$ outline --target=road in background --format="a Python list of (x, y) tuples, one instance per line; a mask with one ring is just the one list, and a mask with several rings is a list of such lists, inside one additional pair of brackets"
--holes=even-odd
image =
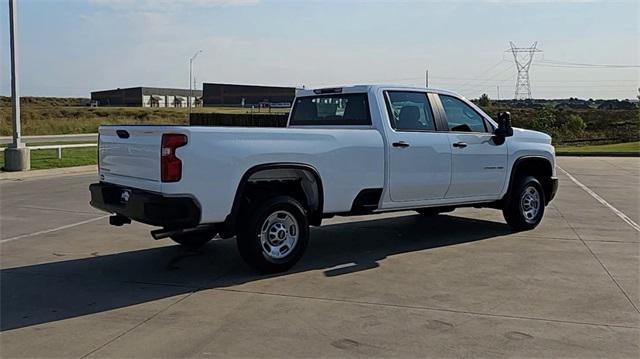
[[(90, 142), (97, 142), (98, 134), (94, 133), (92, 134), (78, 134), (56, 135), (49, 135), (27, 136), (22, 136), (23, 142), (30, 143), (37, 143), (60, 142), (71, 142), (71, 141), (75, 142), (79, 141)], [(12, 136), (0, 136), (0, 144), (8, 144), (12, 143)]]
[[(188, 251), (167, 240), (153, 241), (149, 235), (150, 226), (134, 224), (120, 228), (109, 226), (102, 213), (89, 207), (87, 185), (96, 179), (94, 174), (0, 182), (0, 354), (4, 357), (24, 356), (71, 357), (297, 356), (490, 357), (640, 357), (640, 290), (638, 269), (640, 265), (640, 233), (559, 170), (560, 188), (541, 225), (532, 231), (511, 234), (498, 210), (465, 208), (446, 215), (427, 218), (408, 212), (325, 220), (322, 227), (313, 229), (307, 253), (290, 272), (269, 276), (256, 275), (241, 261), (233, 240), (215, 240), (199, 251)], [(558, 158), (558, 165), (634, 221), (638, 216), (640, 159), (594, 158)]]

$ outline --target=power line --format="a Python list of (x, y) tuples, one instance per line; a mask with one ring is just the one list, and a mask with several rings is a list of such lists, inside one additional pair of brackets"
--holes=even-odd
[(544, 64), (536, 64), (539, 65), (543, 65), (550, 67), (568, 67), (591, 68), (640, 68), (640, 65), (616, 64), (602, 64), (582, 63), (570, 62), (554, 60), (547, 59), (543, 59), (539, 61)]
[(574, 82), (584, 83), (591, 82), (633, 82), (637, 83), (639, 81), (635, 80), (623, 79), (618, 80), (614, 79), (609, 80), (609, 79), (605, 80), (601, 79), (602, 80), (535, 80), (538, 82), (557, 82), (561, 83)]
[(565, 68), (586, 69), (631, 69), (640, 68), (640, 66), (580, 66), (568, 65), (554, 64), (544, 63), (534, 64), (533, 66), (539, 67), (558, 68)]
[(514, 66), (512, 63), (510, 66), (496, 73), (492, 76), (474, 85), (463, 87), (458, 87), (458, 92), (467, 91), (478, 88), (482, 88), (486, 86), (493, 86), (490, 84), (487, 83), (489, 82), (499, 82), (508, 81), (508, 79), (495, 80), (495, 78), (505, 73), (506, 72), (511, 70)]
[[(483, 71), (479, 74), (483, 75), (494, 69), (505, 61), (506, 60), (502, 59), (501, 60)], [(477, 76), (476, 78), (471, 79), (465, 83), (459, 86), (461, 87), (465, 87), (468, 83), (473, 81), (478, 80)]]

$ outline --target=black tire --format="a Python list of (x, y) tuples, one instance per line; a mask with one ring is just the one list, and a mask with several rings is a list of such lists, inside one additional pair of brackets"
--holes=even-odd
[(243, 211), (237, 235), (237, 244), (241, 256), (249, 265), (263, 273), (273, 273), (287, 271), (300, 259), (306, 248), (309, 237), (309, 229), (308, 220), (303, 206), (294, 198), (287, 196), (277, 196), (260, 201), (255, 208)]
[(192, 249), (197, 249), (203, 246), (215, 237), (216, 233), (208, 232), (201, 232), (197, 233), (192, 233), (177, 235), (169, 236), (173, 241), (187, 248)]
[[(542, 187), (539, 181), (533, 176), (525, 176), (516, 179), (512, 188), (508, 199), (503, 208), (503, 215), (508, 225), (515, 231), (531, 230), (537, 226), (543, 218), (545, 207), (545, 195)], [(535, 207), (536, 211), (531, 210)]]

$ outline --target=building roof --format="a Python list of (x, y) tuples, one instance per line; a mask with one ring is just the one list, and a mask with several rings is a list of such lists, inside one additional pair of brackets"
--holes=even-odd
[(91, 94), (100, 94), (124, 91), (141, 91), (142, 95), (174, 95), (189, 96), (192, 90), (193, 96), (202, 96), (202, 90), (194, 90), (174, 88), (147, 87), (130, 87), (128, 88), (119, 88), (107, 90), (93, 91), (92, 90)]
[(218, 83), (209, 83), (205, 82), (204, 84), (203, 82), (203, 88), (206, 86), (215, 86), (236, 87), (248, 87), (259, 88), (280, 89), (284, 89), (291, 90), (296, 89), (296, 87), (280, 86), (263, 85), (243, 84)]

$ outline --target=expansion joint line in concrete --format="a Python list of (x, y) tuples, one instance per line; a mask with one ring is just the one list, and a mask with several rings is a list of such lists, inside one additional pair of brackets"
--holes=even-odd
[(640, 327), (633, 326), (598, 323), (574, 321), (570, 321), (558, 319), (545, 318), (500, 314), (487, 313), (434, 307), (380, 303), (354, 300), (295, 295), (243, 290), (227, 288), (213, 288), (213, 290), (227, 292), (261, 295), (279, 297), (314, 300), (359, 305), (384, 307), (404, 309), (454, 313), (458, 314), (479, 316), (508, 319), (521, 320), (529, 320), (545, 322), (579, 325), (630, 329), (640, 330)]
[(148, 322), (159, 315), (175, 305), (185, 300), (195, 293), (197, 291), (193, 291), (176, 301), (170, 304), (147, 318), (121, 333), (94, 349), (80, 357), (82, 359), (86, 358), (92, 354), (96, 352), (136, 329)]
[(591, 248), (567, 219), (559, 208), (557, 208), (558, 213), (565, 222), (571, 229), (588, 251), (592, 256), (600, 265), (609, 277), (615, 284), (631, 305), (635, 310), (636, 312), (640, 314), (640, 310), (633, 302), (629, 296), (619, 283)]

